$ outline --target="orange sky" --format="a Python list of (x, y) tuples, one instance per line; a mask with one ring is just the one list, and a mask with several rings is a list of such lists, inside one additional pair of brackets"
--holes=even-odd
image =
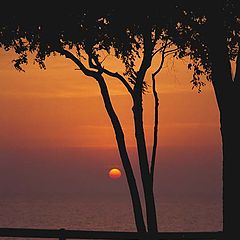
[[(67, 189), (79, 191), (81, 181), (88, 182), (88, 188), (97, 191), (117, 190), (106, 179), (109, 168), (115, 167), (122, 168), (117, 151), (113, 130), (102, 101), (97, 84), (94, 80), (85, 76), (79, 71), (75, 70), (76, 66), (70, 61), (62, 57), (50, 57), (46, 62), (47, 70), (41, 70), (30, 61), (24, 68), (27, 72), (17, 72), (10, 61), (15, 57), (12, 53), (0, 51), (1, 60), (0, 65), (0, 107), (1, 111), (0, 118), (1, 133), (0, 138), (0, 186), (7, 191), (15, 188), (20, 191), (39, 188), (43, 192), (46, 186), (53, 190), (65, 185)], [(191, 73), (181, 61), (168, 61), (163, 70), (157, 77), (157, 86), (160, 101), (159, 124), (159, 144), (157, 160), (156, 183), (159, 191), (196, 192), (203, 194), (219, 193), (221, 185), (221, 146), (219, 126), (219, 115), (211, 84), (209, 82), (200, 95), (190, 87)], [(136, 160), (135, 151), (131, 149), (135, 143), (131, 108), (132, 103), (125, 89), (116, 80), (108, 78), (107, 81), (115, 108), (119, 116), (125, 132), (127, 145), (130, 150), (130, 156), (135, 167)], [(151, 147), (153, 123), (153, 96), (148, 92), (144, 97), (144, 121), (148, 147)], [(121, 71), (120, 65), (114, 63), (114, 69)], [(149, 69), (146, 80), (150, 83), (149, 78), (152, 69)], [(126, 189), (126, 183), (123, 177), (123, 187), (117, 189)], [(15, 178), (9, 178), (14, 168)], [(38, 174), (32, 173), (32, 169), (37, 169)], [(63, 149), (76, 149), (67, 152)], [(83, 189), (88, 189), (85, 185), (81, 185)], [(56, 168), (61, 161), (60, 169)], [(26, 178), (21, 177), (24, 171)], [(105, 61), (111, 63), (110, 58)], [(63, 169), (68, 173), (63, 173)], [(200, 170), (203, 174), (198, 174)]]
[[(47, 70), (41, 70), (30, 62), (25, 68), (25, 73), (16, 71), (11, 62), (12, 54), (1, 52), (0, 74), (1, 89), (0, 98), (2, 115), (0, 121), (2, 127), (1, 144), (11, 144), (30, 147), (36, 146), (95, 147), (116, 147), (113, 130), (103, 105), (97, 83), (92, 79), (85, 76), (79, 71), (75, 70), (75, 65), (70, 61), (62, 57), (52, 57), (47, 60)], [(209, 82), (200, 95), (190, 87), (191, 73), (182, 62), (175, 62), (174, 65), (169, 61), (157, 78), (157, 85), (160, 101), (160, 113), (159, 144), (164, 146), (179, 145), (215, 145), (220, 143), (218, 112), (211, 85)], [(131, 107), (131, 100), (124, 88), (114, 79), (108, 79), (107, 83), (109, 87), (113, 103), (123, 125), (129, 147), (135, 145)], [(151, 146), (153, 115), (153, 98), (151, 93), (147, 93), (144, 98), (145, 124), (148, 141)], [(151, 68), (146, 76), (148, 80), (151, 72)], [(115, 64), (116, 69), (120, 68)]]

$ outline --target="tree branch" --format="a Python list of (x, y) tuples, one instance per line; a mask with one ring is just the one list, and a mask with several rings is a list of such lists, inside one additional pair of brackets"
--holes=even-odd
[(153, 85), (152, 88), (154, 99), (154, 105), (155, 103), (154, 110), (154, 127), (153, 142), (152, 155), (150, 169), (150, 174), (152, 182), (153, 183), (154, 178), (154, 174), (156, 158), (156, 154), (158, 139), (158, 123), (159, 105), (159, 101), (158, 94), (156, 90), (156, 81), (155, 76), (159, 73), (163, 66), (165, 58), (165, 50), (167, 46), (166, 44), (165, 47), (162, 52), (162, 56), (160, 64), (158, 68), (152, 75), (152, 81)]
[(158, 121), (159, 105), (159, 101), (158, 94), (156, 90), (156, 78), (155, 80), (156, 75), (160, 72), (163, 67), (164, 62), (167, 56), (171, 55), (173, 53), (179, 49), (177, 48), (166, 51), (167, 46), (169, 46), (170, 45), (166, 43), (164, 47), (162, 49), (161, 60), (160, 64), (158, 68), (152, 75), (152, 90), (154, 98), (154, 105), (155, 103), (154, 110), (154, 128), (153, 141), (152, 154), (150, 170), (150, 174), (153, 182), (154, 178), (154, 174), (156, 158), (156, 154), (158, 139)]
[(164, 49), (165, 49), (172, 44), (171, 40), (170, 42), (167, 42), (169, 40), (166, 41), (165, 45), (164, 45), (158, 49), (154, 52), (153, 52), (152, 56), (153, 58), (156, 54)]
[(93, 59), (96, 64), (97, 65), (92, 64), (93, 68), (97, 69), (101, 72), (106, 74), (112, 77), (114, 77), (120, 80), (126, 88), (131, 95), (132, 97), (133, 95), (133, 90), (128, 82), (122, 75), (117, 72), (115, 72), (115, 73), (108, 70), (103, 67), (99, 61), (97, 56), (92, 53), (88, 52), (87, 55), (88, 53), (89, 58)]
[(104, 73), (112, 77), (114, 77), (120, 80), (126, 88), (131, 95), (132, 97), (133, 95), (133, 90), (128, 82), (122, 75), (117, 72), (115, 72), (115, 73), (108, 70), (104, 68), (102, 68), (103, 72)]
[(74, 55), (74, 54), (69, 51), (62, 48), (59, 48), (55, 50), (57, 52), (61, 54), (59, 55), (63, 55), (67, 58), (71, 59), (80, 69), (86, 76), (90, 76), (95, 78), (98, 72), (96, 71), (91, 70), (87, 69), (81, 61), (75, 56)]
[(234, 84), (238, 86), (240, 85), (240, 45), (239, 47), (236, 63), (236, 69), (234, 79)]
[(136, 83), (133, 90), (135, 95), (139, 95), (142, 91), (142, 87), (144, 79), (146, 72), (150, 66), (151, 65), (152, 57), (152, 53), (154, 45), (153, 44), (151, 37), (151, 29), (147, 29), (144, 35), (144, 54), (143, 59), (141, 63), (140, 67), (137, 73), (137, 76)]
[(93, 63), (93, 59), (88, 55), (88, 59), (89, 67), (94, 69), (98, 70), (98, 66)]

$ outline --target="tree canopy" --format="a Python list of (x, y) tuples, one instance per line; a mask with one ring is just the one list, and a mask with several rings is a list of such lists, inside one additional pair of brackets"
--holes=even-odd
[[(211, 61), (209, 57), (208, 44), (208, 34), (206, 34), (206, 27), (210, 18), (217, 18), (220, 13), (228, 48), (230, 60), (235, 60), (238, 53), (239, 31), (240, 26), (239, 13), (239, 2), (232, 0), (221, 1), (211, 6), (205, 1), (200, 3), (184, 1), (173, 1), (173, 0), (161, 6), (146, 6), (135, 11), (136, 6), (130, 7), (103, 6), (99, 4), (96, 8), (87, 7), (83, 5), (71, 6), (62, 6), (55, 9), (42, 6), (37, 10), (19, 10), (16, 7), (11, 14), (8, 12), (1, 14), (0, 21), (0, 45), (6, 50), (13, 48), (18, 55), (18, 58), (14, 60), (14, 65), (18, 70), (22, 70), (22, 64), (28, 63), (28, 53), (35, 53), (35, 61), (39, 64), (41, 68), (46, 68), (44, 62), (47, 57), (55, 53), (61, 49), (67, 48), (75, 52), (79, 58), (83, 58), (83, 52), (90, 52), (94, 54), (100, 50), (104, 50), (109, 53), (111, 48), (114, 52), (114, 55), (122, 60), (126, 68), (126, 74), (134, 83), (134, 67), (135, 61), (143, 50), (142, 45), (144, 32), (151, 28), (152, 34), (152, 41), (154, 41), (171, 39), (179, 48), (179, 52), (175, 55), (180, 58), (187, 56), (193, 61), (189, 63), (188, 67), (193, 70), (193, 81), (194, 86), (199, 86), (203, 83), (199, 79), (200, 75), (205, 74), (211, 79)], [(215, 10), (220, 8), (220, 12)]]

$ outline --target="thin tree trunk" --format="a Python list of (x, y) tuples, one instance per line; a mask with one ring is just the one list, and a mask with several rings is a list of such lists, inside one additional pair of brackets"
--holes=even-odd
[(155, 80), (156, 75), (160, 72), (163, 66), (165, 58), (165, 51), (167, 46), (167, 42), (165, 46), (162, 50), (162, 58), (160, 64), (160, 65), (156, 71), (152, 74), (152, 88), (154, 99), (154, 125), (153, 142), (152, 155), (150, 172), (152, 181), (153, 184), (154, 178), (154, 172), (155, 168), (156, 154), (158, 139), (158, 121), (159, 105), (159, 101), (158, 94), (156, 90), (156, 78)]
[(142, 99), (142, 93), (137, 97), (139, 98), (134, 98), (133, 114), (134, 114), (135, 135), (137, 143), (137, 147), (139, 160), (140, 169), (141, 173), (141, 177), (143, 185), (144, 195), (146, 208), (147, 222), (148, 231), (151, 232), (156, 232), (158, 231), (157, 220), (155, 202), (154, 198), (153, 185), (149, 171), (149, 167), (147, 153), (146, 145), (143, 126), (143, 118)]
[(156, 158), (156, 154), (158, 139), (158, 124), (159, 100), (158, 95), (156, 89), (156, 83), (155, 74), (152, 74), (152, 81), (153, 85), (152, 87), (154, 99), (154, 125), (153, 140), (152, 155), (151, 162), (151, 166), (150, 171), (152, 183), (153, 183), (154, 177), (155, 164)]
[(108, 91), (106, 84), (102, 76), (98, 76), (97, 81), (99, 85), (104, 103), (108, 114), (111, 120), (114, 129), (118, 147), (121, 158), (126, 175), (129, 188), (131, 196), (133, 208), (134, 210), (135, 222), (137, 227), (137, 231), (140, 232), (146, 232), (146, 228), (144, 222), (143, 214), (139, 194), (137, 187), (136, 182), (131, 165), (128, 155), (125, 142), (124, 135), (121, 125), (117, 116), (113, 108)]

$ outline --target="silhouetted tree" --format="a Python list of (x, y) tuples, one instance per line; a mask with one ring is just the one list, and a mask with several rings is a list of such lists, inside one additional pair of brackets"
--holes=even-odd
[(175, 21), (177, 22), (177, 28), (168, 28), (170, 37), (180, 49), (178, 56), (183, 57), (187, 56), (191, 59), (187, 67), (193, 70), (193, 78), (192, 83), (201, 90), (201, 88), (204, 84), (201, 77), (203, 74), (211, 81), (213, 85), (220, 114), (220, 122), (222, 139), (223, 161), (223, 191), (224, 239), (234, 239), (238, 234), (238, 219), (240, 215), (239, 208), (239, 197), (237, 183), (239, 180), (239, 171), (238, 167), (240, 128), (240, 116), (239, 112), (240, 102), (240, 2), (232, 0), (216, 1), (211, 5), (209, 1), (193, 2), (184, 2), (179, 1), (176, 5)]
[[(17, 11), (10, 16), (2, 14), (0, 24), (0, 46), (6, 50), (14, 49), (18, 56), (14, 61), (15, 68), (22, 71), (22, 64), (28, 64), (28, 57), (29, 53), (35, 53), (35, 60), (41, 68), (45, 69), (45, 59), (51, 55), (59, 54), (74, 62), (85, 75), (94, 78), (99, 86), (105, 107), (114, 129), (119, 152), (125, 172), (131, 196), (137, 230), (142, 233), (146, 231), (154, 233), (158, 231), (153, 185), (157, 143), (158, 113), (158, 98), (155, 85), (155, 77), (162, 68), (165, 58), (177, 50), (165, 32), (167, 19), (172, 14), (170, 8), (159, 11), (148, 9), (123, 15), (126, 10), (118, 8), (98, 8), (98, 12), (85, 8), (71, 8), (54, 10), (54, 18), (51, 11), (42, 10), (34, 13)], [(145, 202), (146, 214), (146, 225), (145, 223), (138, 189), (126, 146), (123, 129), (113, 106), (105, 80), (106, 76), (114, 77), (123, 84), (131, 97), (133, 104), (132, 108), (138, 157)], [(145, 79), (147, 70), (151, 67), (153, 57), (157, 57), (161, 55), (159, 68), (152, 74), (153, 91), (155, 102), (155, 114), (154, 141), (151, 162), (148, 157), (143, 122), (143, 95), (148, 86)], [(104, 64), (105, 56), (111, 54), (122, 61), (125, 67), (125, 72), (121, 74), (112, 69), (108, 69)], [(140, 59), (140, 65), (135, 64)]]
[[(190, 57), (188, 68), (193, 71), (192, 85), (200, 90), (204, 84), (200, 76), (205, 75), (213, 84), (220, 113), (220, 121), (223, 147), (224, 213), (224, 224), (225, 240), (237, 235), (237, 218), (239, 214), (239, 199), (235, 185), (238, 181), (237, 159), (238, 154), (238, 141), (240, 134), (238, 109), (239, 105), (240, 59), (239, 55), (240, 13), (238, 1), (230, 0), (219, 1), (211, 5), (207, 1), (195, 2), (169, 0), (165, 6), (152, 6), (136, 11), (129, 8), (98, 8), (97, 11), (92, 11), (88, 8), (67, 8), (54, 11), (54, 18), (51, 12), (43, 8), (37, 12), (24, 14), (18, 11), (10, 17), (3, 13), (0, 17), (0, 44), (5, 50), (14, 49), (19, 56), (14, 62), (16, 69), (22, 70), (21, 65), (28, 62), (28, 53), (36, 53), (35, 61), (39, 63), (41, 68), (45, 68), (45, 58), (57, 53), (73, 61), (84, 74), (95, 79), (99, 86), (106, 110), (110, 118), (115, 132), (117, 143), (131, 194), (136, 225), (139, 232), (151, 231), (157, 232), (157, 223), (153, 189), (154, 170), (156, 154), (158, 118), (158, 98), (155, 86), (155, 77), (161, 69), (166, 55), (174, 53), (177, 58)], [(113, 107), (105, 80), (107, 75), (117, 79), (123, 84), (133, 100), (133, 115), (138, 154), (146, 207), (147, 225), (146, 229), (138, 190), (128, 154), (121, 124)], [(151, 65), (153, 57), (159, 57), (159, 68), (152, 73), (152, 88), (155, 101), (155, 111), (154, 137), (151, 161), (150, 162), (147, 153), (143, 122), (143, 93), (147, 90), (146, 73)], [(113, 69), (107, 69), (103, 62), (107, 54), (112, 54), (123, 62), (125, 70), (124, 74), (120, 74)], [(231, 61), (236, 61), (236, 70), (234, 75), (231, 66)], [(137, 67), (136, 62), (139, 58), (141, 64)]]

